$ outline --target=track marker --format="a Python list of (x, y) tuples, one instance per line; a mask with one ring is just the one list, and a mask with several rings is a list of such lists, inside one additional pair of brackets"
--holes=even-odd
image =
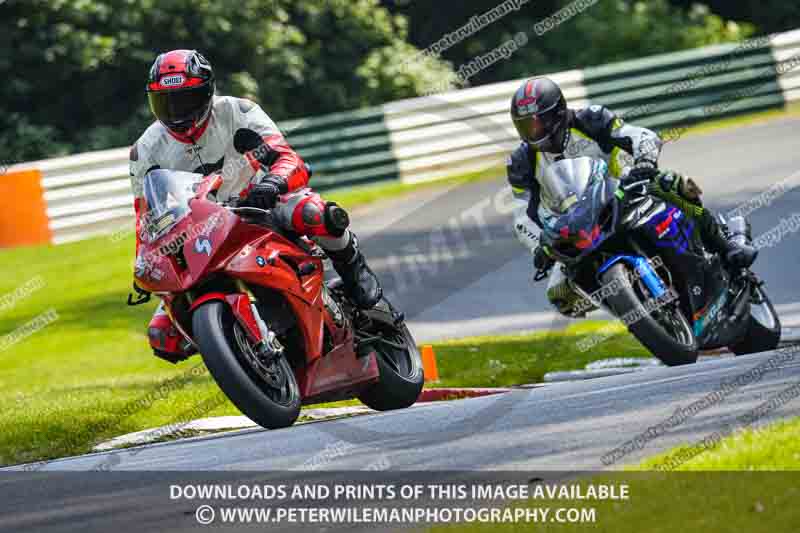
[(422, 350), (422, 359), (424, 374), (424, 380), (427, 382), (434, 382), (439, 381), (439, 377), (437, 365), (433, 347), (432, 345), (423, 345)]

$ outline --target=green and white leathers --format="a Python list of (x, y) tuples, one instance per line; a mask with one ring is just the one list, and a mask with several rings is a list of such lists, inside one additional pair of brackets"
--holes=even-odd
[[(537, 247), (539, 230), (542, 226), (539, 211), (542, 178), (547, 168), (554, 163), (565, 158), (588, 157), (605, 161), (612, 176), (624, 178), (636, 164), (656, 165), (661, 152), (662, 142), (656, 133), (648, 129), (628, 124), (602, 105), (579, 110), (567, 110), (567, 130), (561, 151), (556, 153), (537, 149), (524, 140), (512, 153), (507, 160), (508, 181), (512, 188), (515, 204), (513, 224), (515, 233), (521, 243), (532, 251)], [(560, 264), (551, 270), (547, 291), (548, 298), (563, 314), (570, 314), (569, 310), (580, 297), (574, 292), (563, 274)]]
[[(507, 161), (508, 180), (520, 207), (526, 206), (519, 215), (520, 220), (525, 214), (534, 215), (538, 206), (541, 180), (547, 167), (557, 161), (567, 158), (588, 157), (605, 161), (612, 176), (623, 178), (637, 164), (648, 163), (656, 167), (661, 151), (662, 142), (656, 133), (648, 129), (627, 124), (603, 106), (593, 106), (580, 110), (569, 110), (569, 129), (561, 152), (555, 153), (538, 150), (524, 141), (512, 152)], [(541, 227), (540, 221), (532, 215), (531, 220)]]

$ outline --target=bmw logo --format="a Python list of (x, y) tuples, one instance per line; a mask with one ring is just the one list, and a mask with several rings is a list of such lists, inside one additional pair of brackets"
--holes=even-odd
[(259, 267), (263, 267), (266, 265), (266, 261), (264, 257), (260, 256), (257, 256), (256, 259), (256, 263), (257, 263)]

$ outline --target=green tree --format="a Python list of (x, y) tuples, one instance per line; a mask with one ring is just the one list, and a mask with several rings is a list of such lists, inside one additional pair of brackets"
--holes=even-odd
[(0, 4), (0, 14), (10, 27), (0, 37), (0, 73), (5, 81), (0, 90), (0, 158), (17, 160), (54, 156), (65, 152), (121, 146), (131, 143), (151, 119), (145, 103), (144, 90), (146, 72), (157, 53), (176, 48), (197, 48), (214, 63), (220, 93), (243, 95), (257, 99), (275, 119), (312, 115), (380, 103), (389, 99), (419, 94), (438, 73), (448, 74), (449, 68), (442, 62), (429, 63), (423, 71), (413, 70), (400, 77), (393, 75), (390, 59), (394, 50), (411, 51), (406, 42), (407, 28), (405, 19), (381, 8), (377, 0), (221, 0), (17, 0)]
[[(795, 1), (779, 0), (703, 0), (714, 12), (727, 19), (740, 20), (754, 24), (758, 29), (759, 33), (769, 33), (786, 31), (800, 28), (800, 3)], [(696, 0), (671, 0), (671, 4), (687, 9), (691, 8)]]
[[(470, 79), (472, 86), (568, 69), (602, 64), (659, 53), (742, 39), (756, 31), (751, 24), (739, 24), (724, 19), (699, 3), (686, 10), (672, 5), (666, 0), (601, 0), (573, 18), (539, 37), (534, 30), (536, 24), (572, 2), (565, 0), (532, 1), (445, 51), (441, 56), (452, 63), (455, 69), (507, 41), (520, 31), (529, 35), (529, 43), (506, 60), (498, 62)], [(500, 4), (500, 0), (467, 0), (450, 5), (443, 11), (437, 3), (384, 0), (384, 6), (409, 17), (411, 43), (419, 48), (424, 48), (468, 22), (471, 16), (486, 12)]]

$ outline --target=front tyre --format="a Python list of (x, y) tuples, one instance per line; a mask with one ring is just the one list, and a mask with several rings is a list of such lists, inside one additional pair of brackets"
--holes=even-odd
[(420, 353), (408, 328), (404, 322), (395, 323), (390, 309), (386, 301), (382, 300), (374, 309), (362, 312), (369, 318), (369, 326), (358, 334), (375, 340), (362, 343), (374, 349), (377, 355), (377, 362), (380, 374), (380, 380), (360, 393), (359, 399), (370, 408), (381, 411), (405, 408), (414, 404), (420, 395), (425, 381)]
[[(657, 358), (668, 366), (676, 366), (696, 362), (698, 355), (698, 345), (691, 326), (677, 306), (671, 303), (660, 306), (653, 313), (643, 313), (641, 317), (627, 325), (629, 331)], [(606, 302), (615, 316), (621, 319), (629, 312), (642, 309), (643, 303), (652, 298), (640, 279), (631, 284), (628, 267), (624, 264), (618, 263), (605, 272), (600, 279), (605, 286), (611, 286), (615, 283), (621, 288), (617, 293), (608, 297)]]
[(299, 389), (291, 368), (284, 355), (268, 364), (258, 358), (242, 327), (235, 318), (228, 305), (220, 301), (211, 301), (200, 306), (193, 314), (193, 332), (204, 362), (220, 388), (239, 410), (249, 418), (263, 427), (273, 429), (291, 426), (299, 416), (301, 404)]

